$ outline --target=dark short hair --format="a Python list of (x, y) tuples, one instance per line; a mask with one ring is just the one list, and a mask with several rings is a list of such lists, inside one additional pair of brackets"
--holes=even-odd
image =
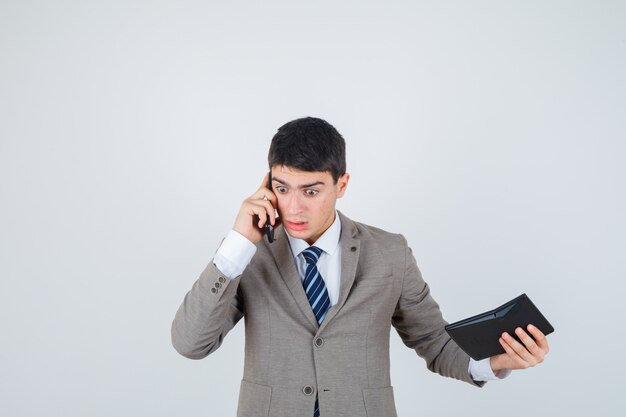
[(333, 126), (324, 120), (311, 117), (306, 117), (290, 121), (280, 127), (272, 139), (268, 155), (268, 162), (270, 168), (276, 165), (289, 167), (308, 172), (330, 172), (335, 183), (346, 171), (345, 142), (343, 138)]

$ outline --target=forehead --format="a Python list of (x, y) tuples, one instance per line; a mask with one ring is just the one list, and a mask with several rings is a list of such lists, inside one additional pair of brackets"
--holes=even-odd
[(294, 185), (307, 184), (315, 182), (323, 182), (327, 184), (333, 182), (332, 175), (327, 171), (322, 172), (314, 171), (304, 171), (282, 165), (280, 166), (274, 165), (271, 170), (273, 178), (282, 180), (284, 182), (290, 185)]

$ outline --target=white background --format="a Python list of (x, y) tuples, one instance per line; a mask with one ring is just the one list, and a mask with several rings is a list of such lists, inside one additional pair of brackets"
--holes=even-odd
[(148, 1), (1, 1), (0, 9), (0, 415), (9, 417), (234, 416), (243, 364), (243, 321), (234, 329), (218, 352), (199, 362), (185, 359), (170, 346), (170, 325), (177, 308), (231, 226), (241, 202), (261, 184), (270, 140), (280, 124), (308, 114), (329, 120), (346, 138), (351, 183), (338, 208), (354, 219), (405, 235), (449, 322), (488, 310), (526, 291), (557, 329), (549, 338), (552, 351), (543, 364), (480, 389), (427, 372), (422, 360), (392, 332), (392, 377), (399, 416), (439, 416), (618, 415), (623, 392), (625, 335), (623, 330), (626, 233), (626, 3), (622, 1), (349, 1), (284, 2)]

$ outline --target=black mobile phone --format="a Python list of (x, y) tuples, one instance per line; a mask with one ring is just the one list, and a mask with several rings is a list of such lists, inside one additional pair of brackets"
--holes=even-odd
[[(266, 232), (267, 238), (269, 243), (271, 243), (275, 240), (274, 237), (274, 227), (271, 225), (269, 215), (268, 216), (264, 227)], [(272, 190), (272, 180), (271, 169), (268, 176), (268, 180), (267, 187), (268, 189)]]

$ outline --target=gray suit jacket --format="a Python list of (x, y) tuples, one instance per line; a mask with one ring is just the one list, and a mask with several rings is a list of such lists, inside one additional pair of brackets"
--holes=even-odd
[(392, 324), (405, 344), (423, 358), (431, 371), (481, 386), (471, 379), (468, 370), (469, 358), (449, 337), (444, 329), (445, 322), (423, 279), (404, 237), (353, 221), (339, 213), (342, 226), (341, 238), (342, 262), (339, 299), (319, 326), (308, 302), (283, 228), (279, 226), (276, 231), (278, 238), (272, 245), (263, 238), (257, 245), (257, 252), (243, 274), (232, 281), (225, 277), (211, 261), (184, 299), (172, 323), (172, 343), (179, 354), (192, 359), (204, 358), (219, 347), (226, 334), (243, 317), (245, 321), (245, 360), (237, 417), (312, 417), (317, 394), (322, 417), (394, 417), (396, 413), (389, 372), (389, 333)]

